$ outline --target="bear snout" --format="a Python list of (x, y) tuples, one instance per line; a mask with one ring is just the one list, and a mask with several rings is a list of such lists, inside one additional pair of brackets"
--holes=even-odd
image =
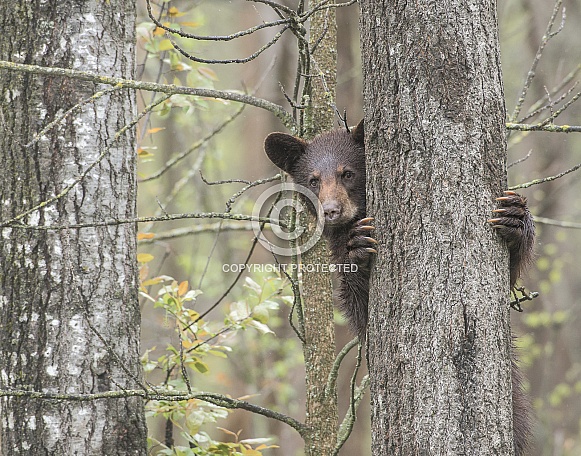
[(341, 207), (337, 201), (327, 201), (322, 204), (325, 220), (327, 222), (333, 223), (339, 219), (341, 212)]

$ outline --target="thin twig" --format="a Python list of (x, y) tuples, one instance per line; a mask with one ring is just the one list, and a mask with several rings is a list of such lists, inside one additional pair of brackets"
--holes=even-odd
[(528, 159), (532, 154), (532, 148), (527, 154), (527, 155), (507, 165), (507, 169), (508, 169)]
[(168, 99), (172, 95), (166, 95), (149, 105), (133, 120), (115, 133), (114, 137), (110, 144), (102, 151), (95, 161), (90, 164), (72, 183), (68, 185), (59, 193), (53, 197), (47, 199), (7, 221), (2, 223), (2, 226), (7, 226), (19, 221), (28, 215), (47, 206), (52, 203), (64, 197), (86, 177), (89, 172), (107, 156), (109, 152), (118, 139), (134, 126), (151, 110)]
[(535, 223), (543, 224), (548, 225), (564, 228), (581, 229), (581, 223), (577, 222), (571, 222), (552, 219), (550, 218), (535, 216), (534, 219)]
[[(574, 79), (581, 70), (581, 64), (580, 64), (568, 74), (563, 79), (558, 85), (551, 90), (551, 93), (555, 94), (560, 92), (568, 84)], [(529, 112), (524, 118), (518, 121), (518, 123), (523, 123), (523, 121), (529, 118), (531, 113), (535, 111), (540, 109), (547, 100), (546, 94), (529, 108)], [(576, 81), (573, 87), (577, 85)], [(568, 90), (571, 91), (571, 89)]]
[(521, 110), (532, 81), (536, 74), (536, 70), (541, 58), (545, 47), (549, 41), (561, 31), (564, 22), (565, 12), (563, 8), (563, 19), (561, 23), (561, 28), (552, 34), (551, 31), (554, 25), (557, 14), (562, 4), (562, 0), (556, 0), (551, 17), (548, 24), (546, 31), (542, 39), (530, 69), (527, 75), (519, 98), (512, 114), (508, 119), (512, 122), (516, 120)]
[(253, 60), (277, 42), (287, 30), (292, 26), (287, 25), (276, 33), (274, 37), (255, 52), (247, 57), (243, 58), (221, 59), (207, 59), (196, 57), (187, 52), (176, 43), (169, 34), (166, 35), (175, 49), (185, 57), (197, 63), (212, 64), (243, 64)]
[(238, 198), (239, 198), (248, 190), (257, 186), (272, 182), (276, 180), (280, 180), (280, 174), (276, 175), (268, 178), (256, 180), (257, 181), (249, 182), (247, 185), (230, 197), (226, 203), (226, 212), (230, 212), (232, 210), (232, 206)]
[(573, 90), (578, 84), (578, 80), (571, 87), (556, 100), (547, 104), (541, 105), (546, 101), (550, 99), (550, 93), (557, 93), (554, 88), (552, 91), (547, 91), (547, 94), (529, 110), (529, 113), (524, 117), (518, 120), (518, 123), (523, 123), (527, 120), (532, 118), (538, 115), (545, 110), (551, 108), (566, 98)]
[(283, 19), (271, 22), (264, 23), (250, 28), (246, 30), (237, 32), (230, 35), (214, 36), (206, 36), (187, 33), (180, 29), (174, 29), (166, 26), (153, 16), (150, 0), (146, 0), (146, 5), (149, 17), (156, 26), (168, 32), (179, 35), (180, 37), (197, 40), (205, 41), (230, 41), (245, 36), (249, 35), (259, 30), (266, 28), (287, 24), (292, 20), (290, 19)]
[(84, 106), (95, 101), (104, 96), (121, 89), (119, 86), (115, 86), (95, 93), (90, 97), (89, 97), (77, 104), (72, 107), (56, 118), (48, 124), (39, 132), (35, 135), (31, 141), (24, 146), (26, 148), (30, 147), (41, 139), (49, 130), (53, 128), (67, 117), (73, 113), (79, 110)]
[(175, 239), (192, 235), (195, 235), (207, 233), (215, 233), (219, 230), (223, 232), (236, 231), (245, 231), (249, 232), (253, 230), (254, 222), (228, 222), (223, 222), (204, 224), (200, 224), (192, 226), (174, 229), (159, 233), (155, 233), (154, 237), (150, 239), (142, 239), (137, 241), (138, 245), (148, 245), (172, 239)]
[(242, 105), (235, 113), (219, 125), (203, 138), (194, 143), (189, 149), (174, 157), (167, 161), (163, 167), (151, 175), (138, 181), (140, 183), (144, 183), (159, 178), (172, 167), (205, 144), (218, 134), (228, 125), (240, 115), (246, 105)]
[(356, 385), (353, 389), (353, 382), (352, 385), (352, 398), (351, 400), (353, 405), (349, 410), (339, 427), (337, 434), (337, 444), (332, 455), (336, 456), (343, 445), (351, 433), (355, 419), (353, 410), (356, 410), (359, 406), (362, 400), (365, 391), (370, 383), (370, 379), (369, 375), (365, 375), (358, 387)]
[(531, 187), (531, 186), (555, 180), (575, 171), (581, 168), (581, 162), (573, 167), (556, 175), (534, 180), (529, 182), (509, 187), (509, 190), (513, 190)]
[(182, 330), (178, 326), (177, 330), (180, 347), (179, 351), (180, 363), (180, 370), (188, 392), (190, 394), (192, 393), (192, 389), (187, 371), (184, 362), (185, 359), (184, 354), (184, 349), (182, 335)]
[(567, 108), (581, 97), (581, 92), (578, 92), (559, 109), (558, 110), (553, 112), (551, 108), (551, 115), (540, 123), (540, 125), (546, 125), (551, 124), (551, 126), (554, 119), (555, 119), (567, 109)]
[(330, 372), (329, 373), (327, 383), (325, 390), (325, 396), (327, 398), (336, 393), (337, 385), (337, 380), (340, 367), (344, 359), (349, 352), (359, 343), (359, 339), (356, 337), (346, 344), (341, 350), (337, 356)]

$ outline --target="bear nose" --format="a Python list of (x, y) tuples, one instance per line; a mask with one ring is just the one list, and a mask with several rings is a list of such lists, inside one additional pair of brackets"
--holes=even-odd
[(340, 213), (340, 208), (338, 204), (339, 203), (332, 201), (334, 202), (327, 202), (323, 205), (323, 209), (326, 222), (327, 221), (333, 221), (337, 219), (339, 217)]

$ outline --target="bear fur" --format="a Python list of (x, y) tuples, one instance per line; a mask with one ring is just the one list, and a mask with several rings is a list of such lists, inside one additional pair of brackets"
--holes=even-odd
[[(371, 224), (373, 219), (366, 216), (366, 178), (364, 136), (364, 125), (363, 120), (351, 131), (345, 128), (321, 134), (309, 142), (284, 133), (272, 133), (265, 139), (265, 152), (273, 163), (291, 176), (294, 182), (312, 190), (320, 201), (325, 220), (323, 235), (327, 240), (331, 256), (331, 264), (357, 264), (357, 272), (339, 270), (335, 294), (337, 305), (345, 316), (353, 332), (357, 334), (362, 342), (365, 338), (367, 325), (370, 270), (377, 243), (369, 234), (374, 228)], [(504, 196), (497, 198), (499, 206), (495, 211), (496, 218), (488, 220), (506, 242), (510, 252), (510, 285), (512, 290), (523, 270), (531, 262), (534, 239), (534, 225), (524, 197), (512, 192), (505, 192)], [(520, 456), (524, 454), (530, 433), (530, 406), (521, 386), (521, 377), (513, 354), (512, 359), (513, 417), (515, 443), (515, 455)]]

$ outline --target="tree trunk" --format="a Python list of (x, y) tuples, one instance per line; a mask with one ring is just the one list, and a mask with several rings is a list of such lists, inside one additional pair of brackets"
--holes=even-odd
[[(312, 430), (305, 438), (305, 455), (310, 456), (323, 456), (332, 454), (337, 442), (338, 417), (336, 388), (327, 389), (327, 381), (335, 359), (335, 338), (331, 276), (329, 272), (316, 267), (315, 272), (303, 272), (302, 295), (302, 304), (305, 342), (303, 346), (306, 374), (306, 426)], [(318, 134), (332, 129), (334, 118), (333, 102), (335, 98), (336, 74), (336, 39), (337, 35), (335, 11), (331, 9), (314, 14), (310, 23), (310, 46), (318, 43), (314, 56), (318, 65), (315, 69), (311, 61), (310, 73), (324, 75), (325, 85), (319, 76), (311, 79), (310, 105), (306, 113), (306, 138), (311, 139)], [(302, 266), (329, 264), (329, 255), (325, 241), (321, 239), (315, 246), (301, 255)], [(308, 220), (306, 236), (311, 236), (315, 229), (316, 221), (314, 216), (306, 214)]]
[(370, 292), (369, 358), (372, 410), (372, 449), (374, 455), (457, 454), (513, 454), (510, 367), (510, 338), (508, 308), (508, 264), (506, 251), (487, 224), (495, 199), (505, 187), (505, 113), (498, 44), (495, 2), (491, 0), (420, 2), (361, 0), (361, 39), (363, 62), (366, 147), (368, 162), (368, 213), (375, 217), (376, 235), (380, 248)]
[[(79, 180), (68, 193), (2, 229), (0, 248), (0, 355), (1, 389), (40, 391), (46, 393), (81, 394), (133, 388), (142, 382), (139, 358), (139, 315), (135, 250), (135, 225), (71, 228), (66, 225), (136, 217), (136, 192), (134, 135), (132, 129), (117, 139), (114, 134), (135, 117), (135, 96), (132, 91), (118, 90), (80, 108), (27, 147), (41, 129), (97, 90), (93, 83), (4, 72), (0, 74), (0, 150), (4, 176), (0, 182), (0, 220), (5, 223), (44, 201), (61, 194), (71, 184)], [(135, 2), (129, 0), (33, 1), (14, 0), (0, 3), (0, 59), (88, 71), (109, 75), (133, 78)], [(146, 454), (146, 432), (142, 399), (102, 399), (84, 402), (5, 397), (1, 401), (2, 415), (1, 454), (125, 455)], [(62, 226), (66, 228), (44, 230), (43, 226)], [(38, 229), (18, 227), (19, 222)]]

